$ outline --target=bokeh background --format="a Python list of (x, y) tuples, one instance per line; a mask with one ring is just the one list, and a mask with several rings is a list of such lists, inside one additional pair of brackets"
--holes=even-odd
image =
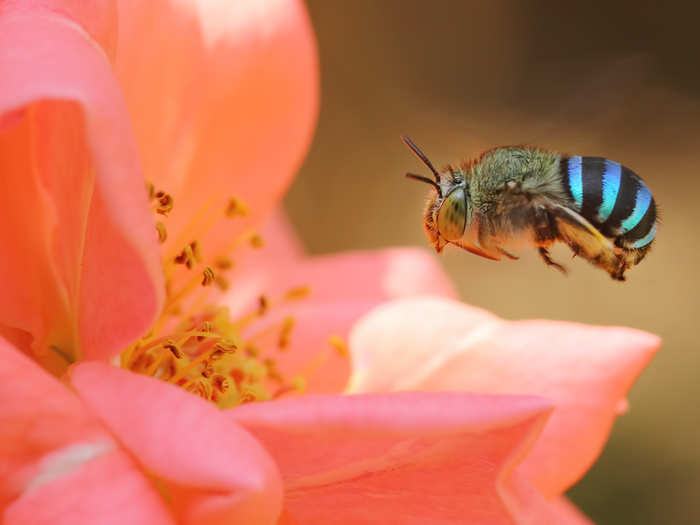
[(307, 0), (319, 43), (322, 80), (322, 106), (315, 141), (285, 203), (295, 226), (312, 254), (406, 244), (430, 248), (422, 230), (422, 211), (428, 187), (402, 178), (405, 171), (428, 172), (398, 139), (402, 133), (411, 136), (438, 166), (472, 157), (494, 145), (526, 143), (574, 154), (605, 156), (631, 167), (647, 181), (660, 207), (663, 221), (654, 250), (621, 284), (581, 260), (572, 260), (565, 249), (553, 250), (554, 258), (568, 264), (569, 278), (541, 263), (534, 250), (522, 254), (521, 261), (491, 262), (452, 248), (439, 258), (457, 284), (463, 300), (509, 318), (547, 318), (637, 327), (662, 335), (664, 347), (631, 392), (631, 412), (618, 420), (606, 449), (592, 470), (569, 492), (572, 499), (598, 524), (700, 524), (700, 318), (700, 281), (698, 277), (700, 226), (700, 86), (698, 8), (686, 3), (629, 1), (608, 2), (419, 0)]

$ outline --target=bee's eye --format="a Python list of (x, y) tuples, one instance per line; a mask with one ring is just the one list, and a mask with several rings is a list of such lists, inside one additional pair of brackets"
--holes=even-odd
[(455, 189), (445, 198), (438, 211), (437, 224), (440, 235), (447, 240), (456, 240), (463, 236), (466, 227), (467, 211), (467, 205), (465, 193), (463, 189)]

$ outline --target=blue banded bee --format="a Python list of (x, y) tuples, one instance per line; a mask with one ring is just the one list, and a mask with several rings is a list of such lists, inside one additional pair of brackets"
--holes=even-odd
[(657, 211), (651, 192), (634, 172), (616, 162), (598, 157), (566, 156), (529, 147), (512, 146), (495, 148), (485, 152), (476, 160), (464, 163), (458, 170), (449, 165), (441, 174), (409, 138), (401, 137), (406, 144), (433, 173), (435, 180), (411, 173), (405, 174), (409, 178), (430, 184), (435, 190), (428, 201), (424, 217), (424, 227), (429, 240), (438, 253), (449, 243), (488, 259), (499, 260), (503, 257), (518, 259), (506, 249), (524, 244), (534, 244), (545, 263), (566, 273), (566, 268), (551, 259), (548, 247), (558, 241), (565, 242), (573, 252), (608, 272), (613, 279), (624, 281), (627, 268), (639, 263), (649, 251), (657, 231)]

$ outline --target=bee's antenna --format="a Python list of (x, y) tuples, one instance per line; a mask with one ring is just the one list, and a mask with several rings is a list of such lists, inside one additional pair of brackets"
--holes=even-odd
[(406, 173), (405, 176), (412, 179), (427, 183), (435, 187), (437, 191), (439, 196), (442, 197), (441, 187), (433, 180), (426, 177), (411, 173)]
[[(434, 168), (432, 164), (421, 150), (406, 136), (401, 136), (401, 138), (406, 145), (410, 148), (433, 173), (435, 177), (435, 181), (438, 186), (440, 183), (440, 175), (436, 169)], [(410, 178), (415, 178), (414, 176)]]

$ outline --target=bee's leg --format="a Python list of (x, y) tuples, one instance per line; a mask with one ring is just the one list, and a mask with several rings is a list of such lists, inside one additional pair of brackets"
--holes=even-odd
[(552, 260), (549, 253), (547, 249), (541, 246), (538, 249), (540, 255), (546, 264), (554, 267), (560, 271), (565, 275), (567, 274), (567, 269), (563, 266), (557, 263)]
[(488, 217), (482, 216), (478, 223), (478, 229), (477, 236), (479, 244), (482, 250), (497, 259), (500, 259), (494, 252), (500, 253), (510, 258), (518, 259), (517, 258), (499, 247), (494, 245), (493, 241), (494, 229), (492, 224)]
[(517, 256), (512, 254), (503, 248), (499, 246), (495, 246), (495, 249), (500, 253), (513, 260), (517, 260), (520, 258)]
[(627, 269), (629, 267), (626, 255), (624, 253), (617, 256), (617, 266), (610, 270), (610, 276), (614, 279), (620, 281), (625, 281), (626, 279), (624, 273)]
[(544, 208), (540, 206), (535, 206), (533, 213), (533, 226), (535, 241), (539, 246), (548, 245), (557, 240), (560, 240), (559, 232), (555, 221), (548, 211)]

